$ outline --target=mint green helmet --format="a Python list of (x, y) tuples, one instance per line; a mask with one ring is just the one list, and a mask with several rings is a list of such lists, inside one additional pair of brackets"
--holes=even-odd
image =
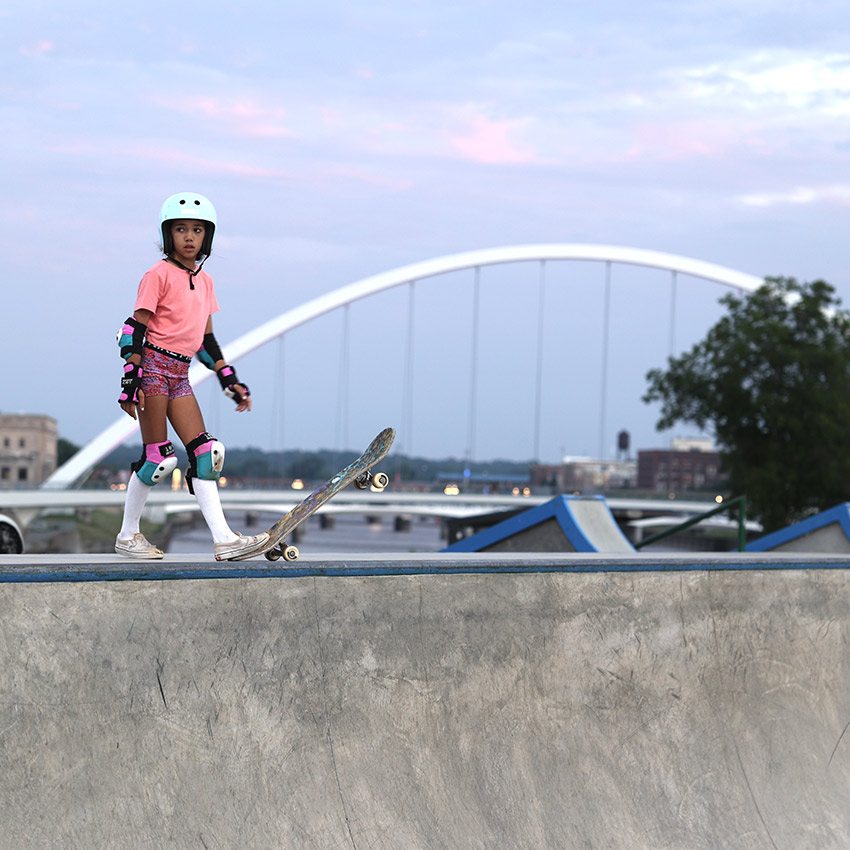
[(205, 197), (199, 194), (190, 192), (182, 192), (169, 197), (163, 204), (160, 219), (160, 229), (164, 254), (170, 254), (174, 247), (170, 229), (166, 225), (169, 221), (180, 220), (199, 220), (204, 222), (207, 226), (203, 244), (200, 253), (206, 257), (210, 255), (217, 221), (215, 209), (210, 201)]

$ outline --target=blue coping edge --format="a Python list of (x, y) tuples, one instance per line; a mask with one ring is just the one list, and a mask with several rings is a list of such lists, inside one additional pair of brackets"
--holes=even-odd
[(785, 528), (769, 534), (750, 542), (746, 546), (746, 552), (757, 552), (768, 551), (831, 524), (836, 523), (841, 527), (845, 535), (850, 539), (850, 503), (845, 502)]
[(226, 566), (217, 567), (196, 565), (124, 568), (107, 565), (97, 569), (89, 565), (78, 568), (52, 569), (19, 566), (13, 569), (4, 569), (0, 561), (0, 583), (20, 583), (201, 580), (216, 579), (401, 576), (572, 573), (662, 573), (732, 571), (850, 570), (850, 557), (768, 559), (690, 560), (680, 555), (668, 561), (649, 559), (634, 561), (626, 559), (583, 560), (579, 557), (574, 564), (563, 560), (553, 563), (523, 562), (521, 558), (515, 558), (503, 564), (486, 560), (454, 560), (444, 563), (418, 564), (367, 562), (361, 565), (343, 562), (335, 566), (322, 561), (314, 565)]
[[(488, 547), (536, 526), (550, 519), (555, 518), (566, 537), (578, 553), (594, 553), (599, 551), (586, 535), (572, 513), (569, 502), (590, 500), (602, 502), (607, 510), (607, 502), (603, 496), (590, 496), (578, 497), (559, 495), (542, 504), (529, 509), (444, 548), (441, 552), (454, 553), (464, 553), (478, 552)], [(611, 516), (611, 522), (616, 527), (616, 520)], [(622, 534), (624, 540), (629, 540)]]

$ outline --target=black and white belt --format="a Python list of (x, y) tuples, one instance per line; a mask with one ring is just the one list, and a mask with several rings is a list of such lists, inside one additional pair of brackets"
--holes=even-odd
[(158, 346), (147, 341), (144, 342), (144, 347), (148, 348), (156, 352), (185, 363), (191, 363), (192, 357), (171, 351)]

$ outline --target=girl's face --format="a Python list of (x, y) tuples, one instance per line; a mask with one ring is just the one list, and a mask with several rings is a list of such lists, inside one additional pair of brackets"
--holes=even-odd
[(171, 256), (184, 264), (194, 264), (203, 244), (206, 230), (204, 222), (192, 220), (176, 220), (171, 223), (171, 232), (174, 248)]

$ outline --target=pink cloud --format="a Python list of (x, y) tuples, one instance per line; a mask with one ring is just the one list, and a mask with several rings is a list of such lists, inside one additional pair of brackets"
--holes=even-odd
[(320, 107), (318, 109), (318, 113), (323, 124), (337, 127), (346, 126), (347, 122), (344, 120), (342, 111), (336, 108)]
[(126, 146), (122, 148), (115, 145), (103, 148), (87, 143), (73, 145), (65, 145), (52, 148), (54, 152), (74, 156), (90, 157), (100, 159), (115, 155), (126, 158), (131, 163), (133, 159), (149, 160), (162, 164), (179, 167), (188, 173), (221, 174), (235, 174), (241, 176), (280, 179), (291, 179), (297, 175), (278, 170), (229, 159), (225, 161), (203, 158), (170, 149), (139, 146)]
[(758, 138), (748, 138), (748, 129), (740, 124), (689, 121), (685, 122), (670, 122), (638, 126), (633, 133), (633, 143), (626, 149), (624, 158), (630, 160), (677, 161), (698, 158), (708, 159), (722, 155), (732, 147), (759, 147), (763, 144)]
[(35, 58), (43, 56), (53, 51), (54, 47), (54, 43), (44, 40), (42, 40), (33, 45), (21, 47), (19, 51), (22, 55)]
[[(268, 107), (251, 100), (226, 101), (213, 97), (196, 97), (180, 103), (179, 109), (188, 111), (225, 125), (229, 128), (245, 135), (267, 137), (296, 135), (283, 123), (286, 115), (285, 109)], [(172, 101), (162, 99), (158, 99), (156, 104), (171, 109), (177, 108)]]
[(467, 132), (450, 140), (453, 147), (457, 149), (467, 158), (475, 162), (485, 164), (526, 164), (536, 161), (533, 150), (520, 148), (509, 137), (511, 132), (521, 125), (521, 121), (493, 121), (483, 116), (476, 116), (470, 121), (471, 126)]
[(396, 133), (407, 133), (411, 132), (413, 128), (411, 126), (397, 122), (384, 122), (379, 126), (379, 130)]
[(331, 177), (335, 180), (340, 179), (366, 183), (377, 187), (394, 191), (404, 191), (410, 189), (413, 184), (411, 180), (377, 173), (372, 169), (338, 165), (323, 169), (323, 174)]
[(293, 175), (277, 170), (231, 160), (224, 161), (200, 158), (171, 151), (150, 149), (135, 152), (137, 156), (153, 159), (175, 165), (189, 165), (206, 173), (227, 173), (250, 177), (279, 178), (291, 178)]

